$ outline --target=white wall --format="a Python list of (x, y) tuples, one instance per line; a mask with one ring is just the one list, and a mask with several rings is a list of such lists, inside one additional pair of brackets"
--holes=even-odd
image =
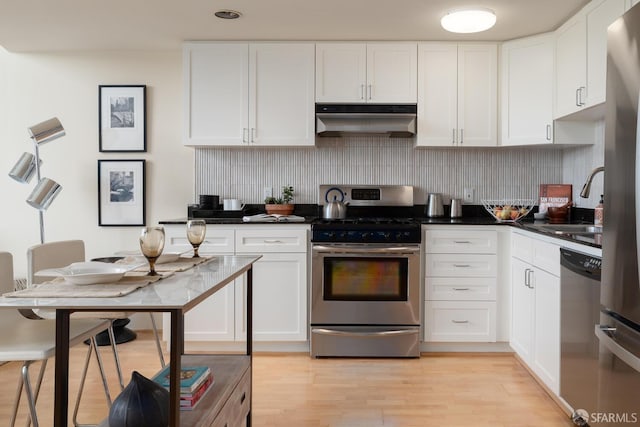
[[(34, 151), (26, 128), (55, 116), (60, 119), (66, 131), (66, 136), (41, 147), (42, 173), (60, 183), (64, 188), (45, 214), (45, 236), (47, 241), (78, 238), (85, 240), (87, 258), (110, 255), (119, 250), (137, 249), (140, 227), (98, 227), (97, 159), (147, 159), (146, 190), (147, 225), (155, 224), (160, 220), (186, 216), (186, 205), (193, 200), (193, 149), (183, 147), (180, 138), (182, 122), (181, 103), (181, 51), (135, 52), (106, 52), (19, 54), (3, 51), (0, 47), (0, 249), (13, 252), (16, 277), (26, 277), (26, 251), (29, 246), (39, 243), (39, 227), (37, 211), (24, 202), (35, 183), (35, 178), (28, 184), (18, 184), (6, 175), (23, 151)], [(98, 145), (98, 88), (99, 84), (147, 84), (147, 153), (100, 153)]]

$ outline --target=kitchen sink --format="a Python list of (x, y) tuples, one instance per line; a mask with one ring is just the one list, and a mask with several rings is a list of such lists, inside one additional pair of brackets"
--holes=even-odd
[(602, 227), (586, 224), (547, 224), (543, 225), (537, 225), (536, 228), (540, 229), (540, 230), (555, 234), (597, 234), (602, 233)]

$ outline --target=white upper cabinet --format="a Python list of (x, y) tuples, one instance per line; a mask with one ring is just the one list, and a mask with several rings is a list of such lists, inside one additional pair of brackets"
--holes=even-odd
[(554, 35), (550, 33), (545, 35), (535, 36), (504, 43), (501, 48), (502, 73), (501, 108), (501, 146), (541, 144), (549, 144), (553, 142), (553, 114)]
[(183, 99), (184, 125), (183, 144), (188, 145), (240, 145), (243, 141), (243, 132), (248, 126), (248, 73), (249, 61), (248, 44), (244, 43), (219, 44), (215, 43), (190, 43), (183, 46)]
[(497, 44), (487, 44), (420, 43), (418, 49), (418, 125), (417, 146), (497, 146)]
[(314, 102), (315, 76), (314, 55), (314, 43), (226, 43), (186, 43), (183, 48), (184, 92), (184, 144), (197, 146), (216, 145), (273, 146), (302, 145), (315, 145)]
[(556, 33), (556, 99), (555, 118), (559, 118), (605, 101), (606, 69), (606, 29), (616, 19), (624, 13), (625, 7), (625, 0), (603, 0), (593, 1), (563, 25)]
[(337, 103), (416, 103), (417, 91), (417, 56), (416, 43), (321, 43), (316, 45), (316, 102)]

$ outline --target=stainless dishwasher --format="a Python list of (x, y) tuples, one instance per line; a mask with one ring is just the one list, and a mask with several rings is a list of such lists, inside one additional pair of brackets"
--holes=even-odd
[(599, 343), (593, 329), (600, 323), (600, 294), (601, 262), (600, 258), (561, 247), (561, 287), (560, 291), (561, 299), (560, 310), (561, 328), (560, 335), (561, 347), (560, 384), (560, 395), (573, 409), (572, 419), (576, 425), (587, 425), (589, 414), (598, 411), (598, 373)]

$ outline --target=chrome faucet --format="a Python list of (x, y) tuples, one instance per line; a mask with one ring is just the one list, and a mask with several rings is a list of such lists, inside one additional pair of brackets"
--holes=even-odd
[(600, 166), (592, 170), (585, 183), (579, 195), (583, 198), (587, 198), (589, 197), (591, 184), (594, 177), (597, 173), (605, 171), (604, 170), (604, 166)]

